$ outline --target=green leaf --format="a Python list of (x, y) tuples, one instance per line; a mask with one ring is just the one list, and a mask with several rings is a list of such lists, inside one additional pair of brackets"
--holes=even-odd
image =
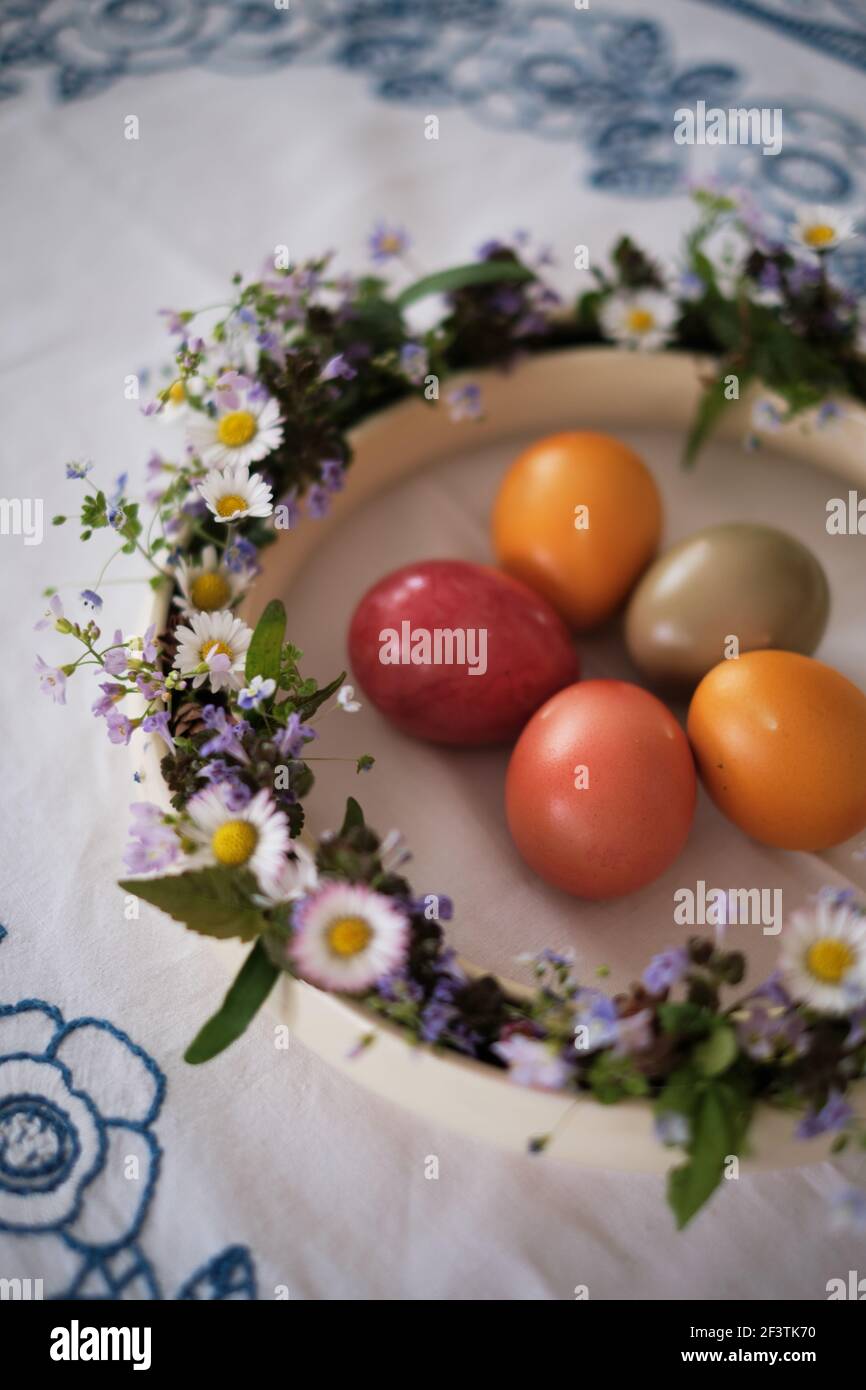
[(302, 721), (307, 719), (321, 707), (332, 695), (336, 694), (346, 680), (346, 672), (344, 671), (327, 685), (321, 688), (298, 705), (297, 711)]
[(469, 286), (495, 284), (500, 282), (525, 283), (536, 278), (534, 274), (517, 261), (505, 260), (489, 260), (455, 267), (428, 275), (411, 284), (398, 295), (395, 302), (401, 309), (431, 294), (450, 293)]
[(226, 867), (218, 866), (152, 879), (128, 879), (120, 881), (120, 888), (154, 905), (195, 932), (221, 939), (236, 937), (250, 941), (267, 929), (268, 923), (259, 910), (250, 901), (250, 895), (255, 889), (255, 881), (249, 873)]
[(698, 1082), (699, 1089), (693, 1092), (689, 1101), (691, 1135), (688, 1146), (688, 1162), (670, 1172), (668, 1178), (668, 1201), (675, 1215), (678, 1229), (682, 1229), (707, 1201), (723, 1178), (726, 1160), (738, 1153), (747, 1129), (751, 1106), (747, 1095), (731, 1083), (716, 1081)]
[(695, 1048), (694, 1060), (699, 1070), (704, 1076), (713, 1077), (721, 1074), (729, 1068), (738, 1055), (738, 1042), (734, 1030), (724, 1024), (716, 1027), (706, 1039)]
[(725, 394), (725, 376), (736, 375), (739, 381), (739, 391), (741, 396), (752, 374), (751, 370), (741, 370), (728, 372), (718, 378), (703, 394), (687, 437), (682, 460), (684, 466), (689, 467), (693, 465), (700, 450), (716, 425), (725, 407), (729, 402)]
[(245, 666), (245, 675), (248, 682), (256, 675), (279, 682), (282, 646), (284, 639), (286, 623), (286, 612), (283, 603), (276, 599), (269, 602), (257, 624), (247, 651)]
[(271, 961), (262, 941), (257, 941), (227, 993), (220, 1008), (204, 1025), (184, 1054), (184, 1060), (193, 1065), (198, 1065), (209, 1060), (229, 1046), (242, 1034), (269, 994), (279, 973), (278, 967)]
[(340, 837), (344, 836), (352, 829), (358, 827), (363, 827), (365, 823), (363, 811), (356, 799), (350, 796), (347, 800), (345, 813), (343, 823), (340, 832)]

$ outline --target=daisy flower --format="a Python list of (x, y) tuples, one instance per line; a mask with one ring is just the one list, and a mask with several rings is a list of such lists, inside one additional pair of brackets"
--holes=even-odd
[(265, 517), (273, 512), (273, 494), (271, 486), (265, 483), (258, 474), (250, 474), (247, 463), (236, 463), (220, 468), (212, 468), (202, 483), (198, 485), (198, 491), (217, 521), (228, 522), (237, 521), (247, 517)]
[(190, 402), (190, 396), (202, 397), (206, 388), (204, 380), (199, 377), (185, 379), (177, 378), (160, 394), (162, 406), (158, 416), (164, 423), (172, 423), (181, 419), (196, 418), (197, 412)]
[(174, 665), (182, 675), (194, 677), (191, 685), (196, 689), (209, 680), (211, 689), (215, 691), (222, 689), (240, 690), (244, 684), (244, 671), (246, 654), (252, 635), (252, 629), (226, 609), (215, 613), (202, 612), (192, 615), (189, 626), (179, 626), (175, 633), (178, 644)]
[(331, 883), (307, 898), (293, 911), (294, 933), (289, 946), (291, 960), (299, 975), (326, 990), (356, 993), (370, 989), (379, 978), (392, 974), (402, 965), (408, 949), (408, 920), (391, 899), (376, 893), (362, 884)]
[(673, 325), (678, 315), (678, 308), (672, 300), (660, 292), (647, 290), (638, 292), (621, 292), (611, 295), (600, 310), (601, 325), (605, 337), (628, 347), (643, 350), (657, 350), (669, 341)]
[(794, 999), (801, 1001), (823, 1014), (846, 1014), (866, 1000), (866, 919), (846, 904), (820, 898), (811, 909), (798, 911), (792, 915), (782, 942), (779, 967), (781, 981)]
[(810, 253), (817, 254), (834, 249), (842, 242), (856, 235), (854, 219), (849, 215), (825, 206), (815, 206), (799, 209), (791, 234), (791, 240)]
[(198, 862), (234, 868), (248, 868), (253, 872), (265, 892), (271, 892), (279, 880), (291, 844), (287, 816), (275, 806), (267, 790), (260, 791), (241, 807), (227, 795), (224, 787), (218, 783), (196, 794), (188, 801), (186, 809), (192, 823), (188, 830), (189, 836), (198, 847), (193, 856)]
[(246, 569), (233, 570), (220, 563), (216, 548), (207, 545), (196, 562), (183, 560), (177, 565), (176, 576), (180, 593), (174, 600), (185, 616), (191, 617), (197, 613), (204, 612), (208, 613), (231, 608), (242, 595), (252, 576)]
[(238, 408), (223, 410), (212, 416), (200, 414), (189, 427), (189, 437), (197, 453), (210, 467), (225, 464), (249, 464), (262, 459), (280, 445), (283, 435), (278, 403), (269, 396), (259, 401), (250, 391), (238, 404)]

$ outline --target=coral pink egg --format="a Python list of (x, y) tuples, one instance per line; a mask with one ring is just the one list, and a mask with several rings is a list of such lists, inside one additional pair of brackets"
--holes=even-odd
[(371, 703), (400, 730), (415, 737), (445, 744), (475, 746), (513, 741), (527, 720), (550, 695), (578, 679), (578, 659), (566, 627), (548, 603), (521, 583), (490, 568), (457, 560), (435, 560), (409, 565), (382, 578), (360, 601), (350, 622), (349, 655), (354, 677)]
[(614, 680), (590, 680), (558, 692), (538, 711), (525, 728), (512, 754), (506, 780), (506, 813), (510, 832), (522, 857), (543, 879), (568, 892), (591, 900), (623, 896), (657, 879), (674, 860), (685, 844), (693, 818), (696, 796), (696, 772), (687, 739), (671, 713), (657, 698), (637, 686)]

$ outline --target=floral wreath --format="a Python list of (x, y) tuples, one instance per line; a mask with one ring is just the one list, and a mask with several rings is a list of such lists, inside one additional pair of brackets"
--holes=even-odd
[[(116, 532), (120, 554), (139, 553), (154, 572), (150, 583), (173, 599), (164, 632), (105, 639), (96, 620), (104, 571), (79, 597), (94, 613), (82, 622), (66, 616), (54, 590), (43, 622), (81, 646), (78, 658), (56, 668), (36, 659), (42, 689), (63, 705), (67, 681), (85, 666), (96, 667), (101, 692), (93, 707), (113, 743), (125, 746), (136, 732), (160, 736), (172, 809), (135, 804), (123, 887), (199, 933), (254, 943), (236, 980), (184, 1055), (191, 1064), (206, 1061), (238, 1038), (284, 970), (328, 991), (349, 995), (402, 1029), (408, 1041), (470, 1056), (525, 1085), (592, 1095), (605, 1104), (639, 1096), (652, 1099), (660, 1141), (683, 1149), (685, 1161), (669, 1173), (668, 1199), (682, 1226), (720, 1183), (726, 1159), (747, 1149), (750, 1120), (759, 1101), (798, 1110), (802, 1137), (834, 1131), (834, 1150), (866, 1137), (846, 1094), (866, 1069), (866, 907), (829, 888), (790, 920), (776, 975), (730, 1005), (722, 993), (745, 979), (745, 956), (700, 937), (652, 958), (640, 982), (615, 997), (575, 977), (572, 960), (549, 951), (534, 959), (535, 990), (520, 998), (493, 976), (467, 976), (444, 938), (452, 903), (442, 895), (417, 896), (403, 872), (408, 855), (398, 834), (379, 837), (350, 797), (341, 826), (310, 847), (301, 840), (319, 722), (330, 711), (360, 708), (343, 672), (323, 686), (300, 673), (301, 652), (286, 640), (283, 604), (270, 602), (253, 632), (234, 611), (256, 576), (258, 553), (303, 511), (318, 518), (344, 484), (352, 454), (346, 433), (368, 415), (414, 393), (438, 406), (440, 381), (474, 366), (509, 365), (522, 353), (610, 341), (641, 349), (686, 348), (716, 359), (685, 449), (691, 462), (722, 410), (729, 373), (763, 382), (786, 407), (764, 405), (755, 423), (766, 427), (818, 406), (818, 423), (829, 421), (837, 394), (866, 401), (866, 360), (855, 298), (832, 275), (832, 252), (854, 226), (825, 208), (805, 211), (783, 242), (771, 240), (741, 204), (706, 191), (697, 195), (698, 221), (685, 243), (684, 266), (672, 280), (626, 236), (571, 309), (543, 281), (550, 255), (521, 235), (484, 245), (473, 263), (417, 279), (396, 293), (380, 275), (335, 276), (329, 255), (294, 266), (281, 247), (254, 283), (234, 276), (231, 302), (214, 310), (164, 312), (178, 343), (172, 373), (144, 413), (184, 422), (186, 451), (175, 463), (155, 451), (148, 462), (150, 521), (146, 527), (123, 475), (110, 493), (90, 482), (91, 463), (67, 463), (66, 476), (86, 485), (80, 515), (83, 541), (100, 529)], [(408, 262), (406, 233), (382, 223), (370, 238), (372, 260)], [(453, 418), (478, 417), (484, 408), (478, 386), (462, 383), (443, 394)], [(405, 311), (432, 293), (442, 296), (445, 309), (432, 329), (410, 332)], [(207, 340), (193, 325), (216, 312)], [(540, 1152), (550, 1136), (535, 1136), (528, 1147)], [(356, 761), (359, 774), (374, 765), (366, 754)]]

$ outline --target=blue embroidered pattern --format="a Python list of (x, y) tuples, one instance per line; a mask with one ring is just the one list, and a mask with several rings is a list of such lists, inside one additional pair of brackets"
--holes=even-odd
[(866, 70), (866, 8), (862, 0), (702, 0), (707, 3), (769, 26), (788, 37), (804, 43), (861, 70)]
[[(527, 4), (525, 0), (355, 0), (290, 0), (289, 9), (278, 9), (273, 0), (0, 0), (0, 96), (15, 96), (36, 73), (48, 73), (57, 99), (69, 101), (98, 94), (124, 77), (200, 67), (247, 76), (300, 63), (333, 63), (365, 76), (379, 99), (438, 110), (457, 105), (483, 124), (574, 144), (589, 161), (588, 184), (606, 193), (656, 197), (683, 191), (689, 168), (684, 149), (671, 147), (673, 110), (701, 98), (713, 105), (767, 105), (784, 107), (785, 148), (779, 156), (765, 159), (753, 145), (731, 148), (735, 181), (767, 188), (781, 202), (812, 200), (839, 202), (852, 198), (866, 140), (864, 127), (832, 107), (776, 92), (751, 93), (740, 65), (713, 57), (683, 66), (677, 61), (668, 30), (660, 22), (603, 5), (580, 12), (565, 4)], [(765, 23), (866, 68), (866, 3), (862, 0), (697, 0)]]
[[(65, 1022), (57, 1007), (30, 999), (0, 1008), (0, 1249), (26, 1237), (39, 1242), (39, 1263), (48, 1296), (71, 1299), (163, 1298), (156, 1272), (138, 1242), (159, 1179), (161, 1151), (153, 1129), (165, 1097), (166, 1079), (152, 1057), (107, 1020), (84, 1017)], [(183, 1283), (178, 1299), (255, 1299), (256, 1281), (251, 1255), (244, 1247), (232, 1246), (221, 1252)]]

